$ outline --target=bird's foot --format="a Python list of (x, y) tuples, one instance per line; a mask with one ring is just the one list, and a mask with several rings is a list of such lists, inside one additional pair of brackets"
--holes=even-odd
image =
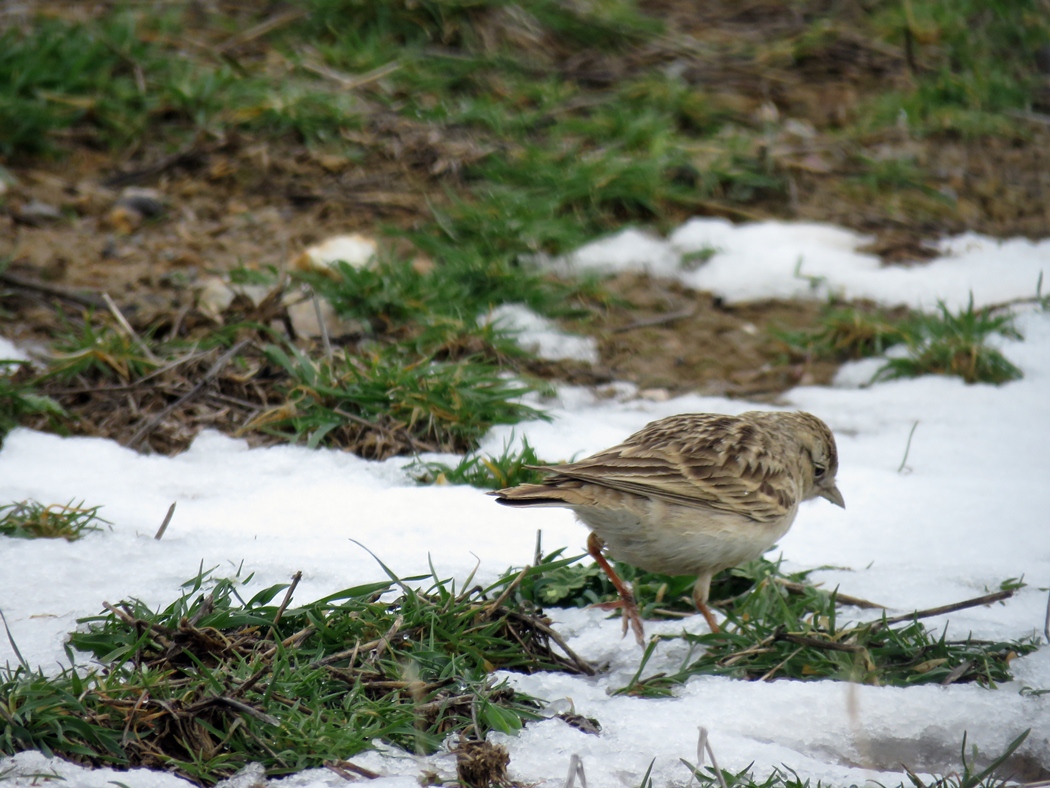
[(619, 609), (623, 610), (622, 623), (622, 633), (625, 638), (629, 626), (635, 635), (635, 639), (640, 646), (645, 646), (644, 628), (637, 604), (632, 593), (629, 598), (622, 598), (617, 600), (592, 604), (588, 607), (609, 611)]

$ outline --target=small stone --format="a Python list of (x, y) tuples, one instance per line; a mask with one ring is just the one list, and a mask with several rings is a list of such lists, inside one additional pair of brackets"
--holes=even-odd
[(236, 294), (227, 282), (216, 276), (210, 276), (203, 281), (197, 295), (197, 308), (203, 314), (215, 320), (221, 320), (221, 315), (232, 303)]
[(784, 134), (805, 140), (811, 140), (816, 137), (817, 131), (813, 124), (806, 120), (801, 120), (793, 118), (788, 118), (783, 125)]
[(116, 207), (123, 207), (136, 212), (143, 217), (152, 219), (158, 217), (165, 212), (165, 199), (160, 191), (154, 189), (135, 187), (127, 187), (121, 193), (116, 202)]
[[(321, 338), (326, 332), (330, 339), (341, 337), (360, 329), (360, 326), (342, 320), (328, 301), (322, 298), (317, 298), (317, 307), (313, 298), (303, 299), (287, 305), (287, 314), (293, 330), (296, 336), (302, 338)], [(324, 332), (317, 318), (318, 307), (324, 327)]]
[(38, 225), (55, 221), (60, 221), (63, 217), (61, 211), (56, 207), (50, 204), (37, 200), (32, 200), (20, 208), (16, 213), (16, 217), (24, 223), (32, 225)]
[(373, 265), (377, 254), (377, 245), (374, 239), (355, 233), (332, 237), (321, 243), (310, 246), (292, 260), (289, 266), (292, 270), (308, 272), (310, 271), (334, 274), (338, 263), (342, 262), (359, 269)]
[(143, 214), (131, 207), (118, 204), (108, 212), (103, 219), (104, 226), (122, 235), (130, 235), (140, 227), (144, 220)]

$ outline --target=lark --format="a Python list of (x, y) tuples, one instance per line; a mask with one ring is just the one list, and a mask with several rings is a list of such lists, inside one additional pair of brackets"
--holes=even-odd
[(720, 629), (707, 604), (714, 574), (760, 556), (790, 529), (802, 501), (822, 497), (844, 509), (845, 503), (835, 481), (839, 461), (833, 433), (823, 421), (809, 413), (750, 411), (737, 416), (703, 413), (678, 415), (654, 421), (618, 445), (576, 462), (539, 468), (552, 474), (540, 484), (526, 484), (493, 492), (500, 504), (516, 507), (566, 507), (590, 530), (587, 550), (611, 580), (622, 600), (625, 635), (629, 623), (640, 645), (644, 643), (644, 630), (633, 593), (615, 572), (605, 555), (647, 571), (676, 575), (696, 575), (692, 599), (714, 633)]

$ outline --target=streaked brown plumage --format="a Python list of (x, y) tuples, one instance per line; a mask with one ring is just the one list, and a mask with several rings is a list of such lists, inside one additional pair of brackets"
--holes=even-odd
[(515, 507), (553, 506), (570, 508), (591, 531), (587, 548), (611, 578), (623, 597), (625, 624), (629, 621), (642, 644), (643, 630), (631, 592), (614, 573), (602, 553), (649, 571), (677, 575), (696, 574), (693, 599), (714, 632), (719, 627), (706, 605), (713, 574), (759, 556), (791, 527), (800, 502), (819, 496), (844, 507), (843, 499), (834, 482), (839, 463), (834, 438), (826, 423), (808, 413), (751, 411), (737, 416), (713, 414), (682, 414), (653, 422), (620, 444), (574, 463), (542, 468), (553, 473), (546, 481), (495, 491), (499, 503)]

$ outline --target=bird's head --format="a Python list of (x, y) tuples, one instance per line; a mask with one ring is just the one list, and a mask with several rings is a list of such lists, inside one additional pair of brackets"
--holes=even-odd
[(803, 452), (804, 499), (822, 497), (836, 505), (845, 508), (844, 498), (836, 485), (836, 476), (838, 469), (838, 455), (834, 437), (829, 427), (820, 419), (808, 413), (800, 412), (792, 414), (798, 420), (800, 427), (798, 432)]

